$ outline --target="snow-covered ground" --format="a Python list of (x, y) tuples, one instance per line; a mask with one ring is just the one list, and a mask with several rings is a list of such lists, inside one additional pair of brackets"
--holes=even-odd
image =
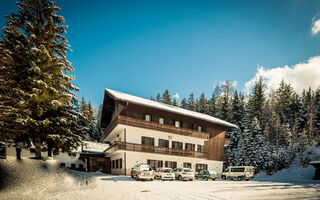
[(314, 168), (299, 169), (288, 171), (289, 170), (282, 171), (272, 176), (257, 175), (255, 179), (251, 181), (195, 181), (191, 182), (167, 181), (136, 181), (126, 176), (114, 176), (108, 175), (98, 172), (93, 173), (79, 172), (59, 168), (54, 160), (41, 161), (24, 158), (21, 162), (17, 162), (13, 157), (9, 157), (7, 161), (0, 161), (0, 186), (0, 199), (87, 199), (144, 199), (148, 200), (157, 199), (320, 199), (320, 181), (311, 180), (314, 172)]

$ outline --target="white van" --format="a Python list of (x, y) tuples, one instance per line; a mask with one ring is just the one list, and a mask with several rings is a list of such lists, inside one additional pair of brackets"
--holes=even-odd
[(249, 179), (254, 177), (254, 167), (252, 166), (229, 166), (222, 174), (222, 179), (236, 179), (240, 181), (244, 179), (248, 181)]

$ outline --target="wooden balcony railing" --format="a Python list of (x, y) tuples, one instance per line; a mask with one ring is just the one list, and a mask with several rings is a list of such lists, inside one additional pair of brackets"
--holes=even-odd
[(117, 142), (110, 147), (104, 152), (109, 153), (113, 153), (117, 151), (118, 150), (123, 150), (141, 152), (153, 153), (171, 155), (182, 156), (200, 158), (207, 158), (207, 153), (205, 152), (200, 152), (185, 150), (176, 149), (163, 147), (159, 147), (150, 145), (146, 145), (130, 143), (121, 142)]
[(173, 125), (161, 124), (157, 122), (152, 122), (143, 120), (120, 115), (118, 115), (109, 125), (106, 130), (103, 136), (103, 138), (107, 137), (107, 136), (113, 129), (117, 124), (122, 124), (137, 127), (144, 128), (161, 131), (166, 132), (168, 132), (176, 134), (188, 136), (205, 139), (209, 139), (209, 134), (206, 132), (199, 132), (196, 130), (186, 129), (188, 128), (174, 127)]

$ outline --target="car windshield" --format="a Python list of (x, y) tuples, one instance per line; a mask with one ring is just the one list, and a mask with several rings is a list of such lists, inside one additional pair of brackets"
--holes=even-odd
[(184, 169), (184, 172), (192, 172), (192, 170), (190, 169)]
[(172, 173), (172, 169), (163, 169), (163, 172), (166, 173)]
[(143, 171), (152, 171), (152, 168), (146, 165), (142, 165), (141, 167), (140, 165), (140, 170)]

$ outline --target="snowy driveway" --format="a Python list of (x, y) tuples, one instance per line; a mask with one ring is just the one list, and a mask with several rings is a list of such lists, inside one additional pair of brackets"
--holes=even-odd
[(60, 199), (76, 200), (81, 199), (110, 199), (114, 200), (133, 199), (143, 199), (147, 200), (158, 199), (164, 200), (169, 199), (183, 200), (190, 199), (291, 199), (320, 199), (320, 181), (306, 180), (291, 181), (269, 180), (263, 179), (252, 181), (224, 181), (220, 180), (212, 181), (158, 181), (137, 181), (126, 176), (113, 176), (100, 173), (91, 173), (79, 172), (57, 168), (53, 161), (35, 161), (26, 159), (20, 162), (7, 162), (2, 164), (4, 170), (8, 175), (13, 185), (2, 189), (0, 187), (0, 199), (12, 199), (16, 200), (23, 199), (37, 199), (41, 200)]

